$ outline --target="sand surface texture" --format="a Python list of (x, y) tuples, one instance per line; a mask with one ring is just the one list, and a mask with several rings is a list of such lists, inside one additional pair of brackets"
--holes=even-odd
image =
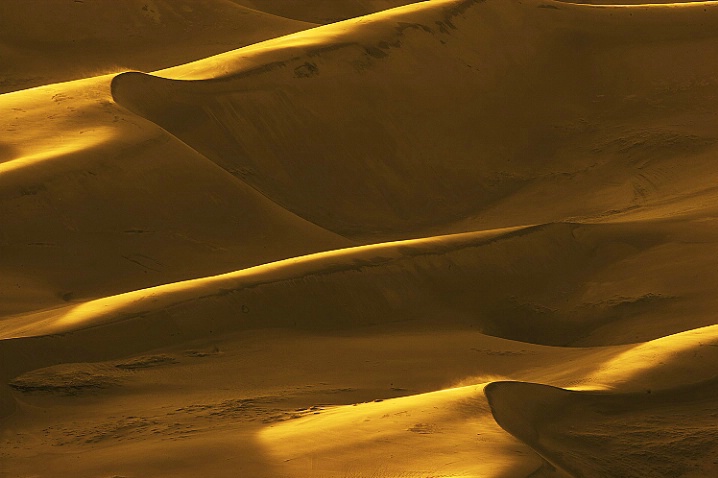
[(638, 2), (527, 0), (122, 0), (4, 0), (0, 10), (0, 477), (499, 478), (716, 477), (718, 467), (718, 2)]

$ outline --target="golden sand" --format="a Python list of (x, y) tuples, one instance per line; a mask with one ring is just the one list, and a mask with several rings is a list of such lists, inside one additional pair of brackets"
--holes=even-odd
[(325, 478), (491, 477), (496, 478), (710, 477), (718, 475), (718, 293), (718, 135), (718, 2), (567, 2), (551, 0), (212, 0), (5, 2), (0, 5), (0, 303), (0, 477), (292, 477)]

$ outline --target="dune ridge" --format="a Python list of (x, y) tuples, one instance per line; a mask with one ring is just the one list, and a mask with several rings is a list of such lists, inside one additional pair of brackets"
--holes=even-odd
[[(4, 336), (62, 333), (120, 319), (164, 312), (179, 307), (178, 316), (194, 317), (195, 312), (181, 312), (186, 305), (192, 310), (209, 306), (197, 303), (208, 300), (219, 308), (211, 314), (223, 323), (231, 323), (240, 301), (243, 308), (276, 309), (258, 321), (263, 325), (288, 323), (289, 310), (316, 303), (302, 314), (294, 313), (294, 325), (301, 316), (302, 327), (336, 327), (376, 322), (426, 319), (450, 307), (453, 316), (440, 319), (445, 323), (471, 323), (487, 333), (524, 341), (565, 345), (573, 343), (596, 345), (644, 340), (712, 323), (714, 301), (704, 298), (701, 304), (684, 305), (701, 291), (696, 286), (679, 289), (680, 281), (642, 285), (633, 296), (617, 296), (613, 284), (607, 282), (603, 291), (596, 281), (602, 274), (611, 273), (614, 281), (625, 280), (657, 258), (672, 254), (681, 237), (666, 237), (673, 225), (645, 227), (638, 233), (633, 225), (606, 225), (553, 224), (374, 244), (311, 254), (215, 276), (168, 284), (69, 306), (7, 318), (0, 325)], [(696, 262), (687, 262), (674, 268), (671, 275), (694, 274)], [(664, 314), (672, 317), (678, 310), (684, 317), (679, 329), (668, 319), (662, 324), (656, 319)], [(654, 327), (635, 336), (648, 315)], [(267, 292), (284, 296), (283, 303), (260, 297)], [(327, 317), (313, 325), (312, 310)], [(607, 241), (611, 247), (595, 252)], [(693, 253), (700, 257), (705, 249), (701, 247)], [(607, 321), (614, 314), (623, 320)], [(367, 303), (350, 305), (358, 299)], [(611, 330), (596, 336), (595, 331)], [(557, 278), (547, 282), (545, 276)], [(705, 239), (714, 237), (709, 231)], [(472, 289), (473, 297), (466, 299)]]
[(706, 59), (718, 54), (718, 2), (503, 0), (183, 1), (62, 1), (27, 16), (34, 2), (0, 4), (0, 53), (9, 63), (0, 78), (0, 203), (0, 475), (69, 477), (212, 476), (424, 478), (430, 476), (514, 478), (713, 476), (718, 472), (718, 435), (715, 429), (718, 350), (716, 249), (718, 241), (716, 170), (718, 66)]
[(0, 120), (10, 154), (0, 165), (0, 214), (3, 218), (0, 247), (3, 260), (0, 264), (0, 316), (25, 312), (181, 280), (209, 275), (328, 248), (347, 246), (352, 242), (315, 226), (281, 208), (227, 174), (199, 154), (159, 128), (132, 115), (110, 101), (108, 91), (110, 76), (1, 95), (0, 104), (14, 113)]
[[(707, 193), (712, 186), (681, 175), (672, 165), (676, 155), (693, 158), (693, 166), (709, 178), (716, 140), (710, 127), (715, 121), (710, 112), (715, 71), (690, 52), (716, 49), (714, 4), (672, 8), (669, 4), (632, 12), (619, 8), (598, 10), (555, 2), (556, 9), (539, 8), (542, 2), (429, 2), (313, 30), (311, 35), (300, 34), (223, 57), (224, 67), (220, 77), (203, 81), (177, 81), (128, 72), (113, 79), (114, 100), (152, 120), (281, 205), (330, 230), (360, 239), (370, 230), (378, 238), (435, 227), (492, 228), (504, 225), (508, 216), (518, 223), (559, 221), (567, 217), (602, 217), (651, 205), (670, 196)], [(436, 124), (434, 118), (449, 107), (456, 121)], [(343, 195), (322, 179), (326, 176), (342, 179)], [(660, 60), (667, 54), (683, 59), (679, 69)], [(635, 39), (634, 28), (651, 27), (645, 37)], [(530, 209), (539, 197), (554, 207)], [(685, 28), (700, 19), (701, 35)], [(643, 127), (626, 131), (625, 122), (634, 121)], [(480, 38), (464, 36), (463, 31), (480, 31)], [(183, 75), (181, 69), (165, 72), (170, 77)], [(619, 77), (611, 77), (612, 70), (625, 72)], [(669, 170), (673, 186), (664, 183)], [(331, 93), (331, 103), (318, 100)], [(341, 80), (342, 90), (329, 89)], [(351, 112), (338, 118), (336, 111)]]
[(259, 41), (313, 27), (312, 23), (301, 22), (250, 9), (226, 0), (210, 0), (205, 2), (153, 0), (130, 0), (120, 3), (104, 0), (96, 0), (91, 2), (54, 2), (51, 9), (38, 8), (38, 2), (5, 2), (0, 7), (0, 49), (7, 61), (0, 76), (0, 93), (130, 69), (155, 70), (188, 62), (247, 45)]
[[(544, 385), (513, 382), (495, 382), (488, 385), (485, 390), (494, 415), (503, 428), (530, 445), (557, 468), (574, 477), (624, 476), (628, 477), (649, 476), (710, 476), (716, 472), (718, 466), (713, 459), (716, 453), (716, 432), (711, 420), (716, 414), (715, 398), (717, 378), (715, 378), (700, 384), (655, 393), (650, 390), (642, 393), (626, 394), (604, 394), (593, 392), (571, 392)], [(678, 461), (670, 457), (679, 452), (684, 459)], [(636, 439), (642, 440), (640, 448), (635, 448)]]
[(258, 10), (289, 18), (305, 21), (324, 24), (344, 20), (348, 18), (363, 16), (372, 13), (413, 3), (418, 3), (418, 0), (346, 0), (339, 2), (328, 0), (246, 0), (231, 0), (235, 3)]

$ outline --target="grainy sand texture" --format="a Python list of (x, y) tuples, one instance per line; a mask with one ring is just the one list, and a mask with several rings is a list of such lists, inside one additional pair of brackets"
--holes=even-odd
[(0, 0), (0, 478), (230, 478), (712, 478), (718, 470), (718, 2), (474, 0)]

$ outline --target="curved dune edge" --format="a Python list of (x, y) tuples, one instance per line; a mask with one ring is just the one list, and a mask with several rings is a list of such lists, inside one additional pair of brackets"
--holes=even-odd
[(298, 255), (356, 244), (292, 214), (228, 173), (157, 126), (133, 114), (111, 101), (110, 75), (52, 85), (0, 95), (0, 108), (13, 113), (0, 118), (0, 131), (9, 131), (0, 140), (0, 215), (4, 220), (0, 249), (0, 317), (17, 314), (182, 280), (225, 272)]
[[(477, 476), (492, 477), (527, 476), (543, 467), (543, 461), (499, 428), (492, 419), (483, 392), (484, 384), (470, 386), (350, 406), (333, 407), (317, 416), (311, 416), (265, 428), (259, 432), (259, 441), (277, 463), (283, 463), (279, 470), (291, 474), (300, 473), (310, 457), (323, 465), (314, 472), (319, 476), (335, 476), (342, 473), (345, 462), (351, 462), (354, 469), (360, 469), (369, 475), (375, 473), (379, 476), (418, 476), (435, 473), (436, 463), (444, 463), (440, 473), (450, 476)], [(360, 456), (355, 452), (361, 448)]]
[[(460, 19), (469, 11), (483, 3), (494, 3), (492, 0), (432, 0), (417, 2), (401, 7), (381, 11), (354, 19), (350, 19), (335, 25), (327, 25), (270, 39), (236, 50), (227, 52), (185, 64), (156, 71), (152, 75), (170, 79), (192, 81), (205, 80), (229, 76), (260, 66), (271, 64), (273, 60), (289, 60), (293, 55), (302, 56), (302, 49), (308, 49), (352, 38), (363, 41), (379, 41), (376, 37), (386, 36), (386, 32), (381, 32), (380, 24), (400, 20), (407, 20), (414, 16), (423, 20), (422, 15), (430, 17), (437, 14), (443, 16), (445, 20)], [(665, 13), (674, 14), (676, 5), (685, 9), (681, 13), (697, 14), (707, 8), (718, 6), (718, 1), (714, 0), (686, 2), (676, 2), (666, 1), (661, 3), (641, 2), (637, 0), (633, 2), (573, 2), (561, 0), (530, 0), (510, 3), (526, 4), (519, 9), (528, 10), (532, 7), (544, 8), (552, 5), (573, 12), (597, 13), (590, 10), (598, 8), (603, 9), (639, 8), (650, 11), (647, 15), (659, 14), (665, 17)], [(595, 21), (602, 22), (616, 22), (613, 18), (587, 16), (581, 18), (588, 25)], [(621, 17), (622, 21), (637, 22), (641, 19), (631, 13)], [(659, 22), (668, 24), (670, 19), (658, 17)], [(340, 48), (340, 44), (333, 47)]]
[[(621, 344), (621, 328), (641, 327), (648, 338), (676, 331), (676, 324), (661, 327), (654, 318), (662, 313), (673, 317), (671, 302), (654, 298), (580, 306), (594, 314), (567, 322), (564, 316), (522, 301), (521, 289), (557, 291), (556, 300), (567, 306), (562, 288), (593, 277), (567, 275), (558, 283), (545, 277), (559, 277), (571, 270), (590, 270), (597, 265), (576, 265), (594, 254), (596, 243), (626, 241), (618, 226), (582, 226), (561, 224), (453, 235), (357, 247), (308, 255), (226, 274), (160, 286), (62, 308), (5, 319), (0, 351), (8, 359), (2, 373), (12, 376), (29, 369), (47, 366), (47, 359), (73, 362), (100, 361), (200, 339), (221, 336), (239, 331), (285, 328), (322, 333), (343, 330), (354, 330), (373, 325), (405, 324), (407, 328), (421, 330), (426, 325), (482, 331), (491, 335), (532, 343), (569, 344), (576, 336), (613, 323), (613, 332), (599, 344)], [(597, 350), (573, 365), (584, 371), (577, 379), (570, 368), (533, 371), (551, 382), (587, 388), (614, 388), (622, 391), (657, 387), (666, 374), (694, 379), (711, 371), (717, 326), (708, 326), (641, 343)], [(642, 313), (632, 321), (615, 319), (628, 308)], [(700, 352), (708, 369), (697, 369), (690, 359)], [(635, 263), (637, 259), (612, 252), (613, 260)], [(685, 331), (696, 318), (689, 318), (677, 328)], [(28, 356), (26, 361), (9, 361), (14, 355)], [(524, 264), (515, 274), (511, 272), (515, 264)], [(81, 345), (89, 341), (97, 346), (89, 348)], [(538, 279), (526, 281), (525, 273)]]
[(485, 391), (493, 414), (500, 426), (532, 447), (556, 467), (574, 477), (615, 476), (711, 476), (718, 471), (718, 465), (714, 459), (718, 450), (718, 436), (712, 418), (718, 409), (714, 398), (718, 388), (717, 378), (699, 384), (657, 392), (626, 394), (583, 392), (572, 392), (540, 384), (513, 382), (495, 382), (486, 386)]
[[(6, 319), (2, 322), (4, 339), (31, 336), (65, 333), (128, 318), (139, 317), (152, 311), (157, 311), (192, 301), (229, 294), (236, 290), (252, 288), (265, 284), (296, 279), (317, 274), (381, 265), (408, 255), (438, 254), (443, 251), (479, 245), (530, 229), (530, 227), (517, 227), (502, 230), (460, 234), (355, 247), (311, 254), (257, 266), (235, 272), (159, 286), (92, 301), (79, 305), (21, 316), (17, 319)], [(20, 324), (13, 327), (13, 321)]]
[[(665, 206), (687, 197), (695, 207), (713, 209), (712, 155), (716, 153), (715, 118), (709, 113), (717, 71), (692, 52), (718, 52), (718, 11), (711, 5), (688, 4), (678, 10), (667, 4), (633, 11), (544, 2), (448, 1), (421, 3), (299, 33), (153, 75), (130, 71), (112, 79), (114, 101), (159, 125), (281, 206), (325, 228), (351, 238), (386, 240), (442, 228), (446, 232), (558, 221), (575, 218), (610, 221), (613, 215), (625, 213), (677, 216), (685, 213), (685, 205)], [(676, 166), (676, 158), (691, 158), (699, 174), (689, 174)], [(668, 55), (681, 59), (681, 68), (670, 67), (663, 60)], [(626, 131), (625, 122), (641, 126)], [(636, 27), (647, 35), (635, 37)], [(699, 23), (701, 35), (692, 30)]]
[[(187, 334), (252, 327), (285, 326), (328, 330), (402, 321), (478, 327), (487, 334), (525, 342), (555, 345), (603, 345), (639, 342), (714, 323), (710, 281), (698, 284), (691, 280), (698, 271), (706, 277), (716, 273), (702, 258), (717, 240), (712, 226), (703, 231), (696, 224), (684, 231), (679, 223), (637, 223), (585, 225), (561, 223), (466, 233), (352, 247), (301, 256), (223, 274), (163, 285), (63, 307), (5, 318), (0, 324), (4, 338), (63, 333), (134, 319), (150, 324), (156, 320), (185, 328)], [(678, 263), (665, 265), (686, 238), (702, 240)], [(629, 287), (624, 284), (637, 274), (649, 272), (653, 266), (672, 279), (647, 280)]]
[[(256, 443), (276, 469), (276, 473), (304, 473), (316, 463), (326, 477), (341, 472), (349, 460), (358, 469), (368, 472), (381, 469), (386, 476), (401, 476), (407, 472), (428, 473), (436, 464), (435, 457), (442, 456), (442, 470), (450, 470), (459, 475), (472, 471), (475, 475), (508, 478), (542, 472), (550, 476), (620, 476), (636, 462), (606, 468), (604, 463), (613, 463), (591, 453), (597, 438), (622, 436), (614, 430), (630, 424), (627, 440), (618, 442), (629, 451), (646, 446), (645, 441), (632, 442), (628, 440), (646, 436), (635, 432), (645, 423), (633, 424), (629, 420), (638, 413), (656, 412), (643, 417), (651, 429), (645, 433), (656, 439), (649, 446), (650, 453), (666, 453), (666, 447), (673, 447), (675, 440), (699, 438), (699, 451), (687, 455), (694, 461), (710, 451), (704, 448), (710, 444), (710, 416), (714, 412), (711, 402), (715, 392), (715, 380), (677, 385), (684, 378), (700, 379), (698, 373), (680, 367), (675, 367), (654, 378), (650, 389), (626, 394), (626, 386), (617, 392), (571, 392), (533, 384), (512, 394), (494, 392), (503, 382), (486, 385), (487, 402), (484, 393), (484, 381), (479, 379), (470, 385), (394, 398), (379, 394), (380, 400), (353, 405), (317, 406), (312, 410), (295, 412), (296, 417), (251, 428)], [(187, 367), (187, 356), (177, 355), (177, 349), (171, 348), (153, 356), (143, 355), (109, 363), (67, 363), (64, 368), (54, 367), (29, 374), (12, 381), (20, 387), (67, 387), (68, 378), (75, 387), (112, 387), (114, 378), (118, 376), (117, 364), (136, 367), (135, 372), (118, 374), (126, 380), (152, 380), (145, 375), (152, 371), (152, 360), (159, 362), (154, 376), (163, 383), (168, 379), (160, 379), (164, 373), (171, 379), (180, 380), (188, 374), (198, 374), (197, 370), (172, 367)], [(621, 358), (620, 349), (630, 350), (630, 346), (596, 349), (576, 350), (566, 355), (558, 348), (530, 347), (526, 356), (516, 355), (512, 375), (519, 374), (552, 382), (551, 373), (563, 370), (575, 379), (581, 376), (584, 365), (606, 362), (610, 355)], [(199, 400), (199, 405), (192, 405), (199, 411), (206, 409), (222, 418), (226, 412), (231, 419), (232, 404), (216, 400), (208, 403), (202, 391), (218, 379), (217, 368), (226, 368), (223, 373), (230, 373), (253, 355), (245, 343), (232, 355), (225, 358), (220, 354), (205, 365), (204, 373), (213, 378), (196, 377), (191, 399), (183, 395), (184, 400)], [(310, 336), (291, 336), (282, 340), (281, 334), (271, 334), (273, 346), (265, 355), (270, 358), (284, 348), (305, 354), (314, 347), (322, 351), (319, 358), (309, 362), (316, 366), (358, 338), (328, 337), (320, 341)], [(575, 435), (587, 436), (589, 447), (570, 456), (591, 456), (600, 461), (597, 467), (577, 469), (554, 459), (555, 440), (561, 440), (565, 431), (570, 430), (569, 444), (580, 443)], [(366, 353), (356, 361), (365, 362), (381, 349), (396, 360), (402, 352), (391, 352), (392, 346), (397, 346), (397, 336), (391, 333), (377, 341), (377, 336), (369, 335), (362, 339), (363, 346), (350, 345), (350, 350)], [(420, 362), (422, 352), (432, 356), (443, 347), (458, 351), (457, 343), (445, 342), (444, 334), (429, 333), (424, 338), (421, 334), (411, 337), (417, 342), (414, 357)], [(45, 338), (33, 348), (26, 340), (24, 353), (58, 358), (60, 349), (53, 350), (60, 342), (70, 338), (71, 335)], [(552, 424), (549, 444), (525, 438), (537, 427), (536, 421)], [(715, 354), (711, 357), (685, 353), (684, 361), (703, 367), (714, 376), (714, 368), (709, 365), (717, 360)], [(553, 395), (544, 393), (545, 388), (563, 393), (597, 398), (577, 403), (554, 400)], [(674, 344), (682, 345), (680, 340), (666, 338), (654, 341), (661, 344), (665, 358), (673, 359), (672, 348)], [(694, 405), (699, 409), (699, 427), (693, 421), (677, 426), (671, 420), (682, 420)], [(498, 338), (478, 343), (498, 353), (509, 353)], [(213, 424), (213, 435), (229, 439), (238, 431)], [(690, 331), (687, 335), (703, 334), (703, 346), (711, 347), (710, 336), (716, 337), (715, 326), (712, 331)], [(426, 370), (441, 371), (447, 359), (438, 354), (438, 364), (425, 364)], [(402, 384), (406, 381), (390, 371), (397, 366), (390, 360), (386, 377)], [(630, 371), (631, 360), (614, 360), (616, 370)], [(301, 354), (287, 358), (301, 367), (308, 366), (306, 357)], [(372, 375), (368, 370), (357, 377), (360, 383), (373, 384)], [(533, 369), (536, 352), (544, 357), (541, 368)], [(492, 412), (501, 427), (523, 442), (517, 442), (503, 432), (494, 422)], [(89, 336), (79, 339), (78, 344), (93, 342), (98, 338)], [(642, 358), (654, 365), (663, 358), (654, 356)], [(241, 380), (235, 393), (249, 393)], [(170, 396), (158, 400), (176, 402), (178, 398), (165, 391)], [(289, 378), (294, 372), (288, 362), (285, 374)], [(329, 396), (352, 389), (332, 390), (330, 385)], [(329, 367), (335, 369), (347, 359), (336, 357), (339, 362)], [(527, 351), (519, 344), (512, 344), (510, 349)], [(427, 348), (427, 344), (437, 342), (437, 350)], [(262, 367), (276, 368), (269, 359)], [(457, 339), (466, 347), (472, 340)], [(619, 397), (619, 400), (602, 400), (601, 397)], [(457, 331), (456, 337), (466, 336), (467, 332)], [(203, 445), (209, 437), (197, 437)], [(107, 401), (115, 394), (104, 392)], [(681, 401), (682, 394), (689, 398), (686, 404)], [(130, 393), (138, 394), (141, 390), (130, 388)], [(541, 427), (538, 434), (542, 437), (547, 435)], [(409, 389), (390, 393), (407, 394)], [(174, 414), (164, 420), (180, 419)], [(615, 448), (609, 448), (606, 453), (615, 454)], [(668, 439), (662, 442), (669, 425)], [(524, 419), (530, 419), (529, 425), (522, 425)], [(568, 469), (572, 474), (563, 474), (562, 469)], [(611, 422), (604, 427), (606, 415)], [(146, 393), (157, 394), (151, 387)], [(37, 360), (37, 356), (28, 357), (29, 361)], [(12, 345), (12, 341), (4, 341), (3, 345)], [(567, 416), (576, 421), (566, 423)], [(547, 466), (539, 456), (552, 464)], [(236, 405), (237, 410), (243, 410), (243, 405)], [(121, 448), (116, 453), (129, 453)], [(655, 470), (649, 468), (646, 477)], [(303, 342), (307, 345), (293, 349)], [(610, 382), (602, 384), (610, 389)], [(319, 371), (318, 378), (326, 373)], [(67, 342), (65, 348), (74, 346)], [(500, 357), (496, 363), (508, 357)], [(263, 359), (255, 356), (254, 361)]]
[[(6, 62), (0, 77), (0, 92), (5, 93), (65, 81), (130, 69), (150, 71), (177, 65), (238, 48), (271, 38), (313, 27), (315, 24), (298, 21), (265, 13), (223, 0), (210, 0), (203, 2), (156, 0), (152, 1), (128, 0), (121, 5), (105, 0), (96, 0), (92, 2), (59, 2), (46, 9), (20, 2), (3, 5), (3, 14), (0, 18), (0, 43)], [(42, 45), (49, 43), (53, 45), (52, 50), (27, 45)]]
[[(378, 455), (396, 453), (387, 443), (406, 442), (395, 437), (409, 431), (430, 435), (441, 434), (441, 441), (417, 442), (384, 472), (391, 476), (394, 469), (406, 472), (421, 469), (422, 458), (428, 460), (449, 450), (456, 456), (445, 470), (450, 473), (484, 476), (550, 476), (561, 477), (626, 476), (683, 476), (693, 471), (698, 476), (710, 476), (715, 467), (712, 458), (717, 445), (714, 440), (717, 434), (710, 420), (718, 408), (713, 398), (718, 386), (714, 365), (718, 360), (718, 328), (714, 326), (659, 339), (639, 346), (660, 349), (660, 355), (639, 357), (643, 367), (656, 367), (651, 377), (637, 377), (632, 368), (637, 354), (633, 349), (615, 356), (608, 365), (615, 372), (613, 377), (592, 375), (590, 380), (606, 389), (617, 387), (614, 391), (572, 391), (535, 383), (494, 381), (359, 405), (334, 407), (317, 417), (308, 417), (263, 429), (259, 437), (278, 461), (290, 462), (310, 454), (323, 461), (327, 477), (346, 461), (356, 447), (361, 448), (367, 459), (375, 461)], [(530, 372), (549, 381), (550, 370), (563, 368), (575, 378), (579, 376), (579, 362), (605, 362), (595, 351), (583, 351), (583, 357), (543, 366)], [(529, 457), (497, 431), (491, 415), (501, 427), (537, 452), (548, 464)], [(476, 433), (482, 437), (482, 443), (470, 445), (474, 458), (464, 457), (467, 438)], [(506, 448), (512, 448), (521, 458), (504, 462)], [(686, 454), (684, 460), (671, 458), (675, 446)], [(690, 350), (679, 356), (687, 341), (691, 341)], [(629, 382), (621, 385), (616, 377), (621, 374)], [(300, 463), (285, 465), (287, 473)], [(372, 469), (368, 463), (361, 463), (361, 469)], [(330, 435), (336, 440), (321, 440)]]

